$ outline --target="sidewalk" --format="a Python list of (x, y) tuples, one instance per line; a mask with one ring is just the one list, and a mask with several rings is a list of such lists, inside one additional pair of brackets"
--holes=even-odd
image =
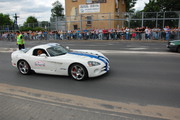
[(18, 86), (14, 86), (6, 84), (0, 84), (0, 120), (166, 120), (171, 119), (178, 120), (179, 116), (178, 114), (179, 109), (175, 108), (159, 106), (143, 106), (135, 104), (129, 103), (116, 102), (84, 97), (80, 96), (61, 93), (58, 93), (29, 88)]
[[(90, 49), (92, 45), (95, 45), (97, 49), (98, 50), (102, 50), (101, 47), (102, 46), (108, 46), (109, 44), (109, 48), (106, 47), (107, 50), (112, 50), (110, 49), (117, 50), (123, 50), (124, 52), (124, 48), (129, 48), (126, 46), (130, 46), (137, 47), (136, 45), (142, 45), (142, 47), (147, 45), (154, 46), (154, 44), (157, 45), (161, 45), (161, 47), (166, 45), (167, 43), (167, 41), (161, 40), (37, 40), (29, 41), (30, 40), (26, 41), (25, 46), (26, 48), (30, 48), (35, 46), (37, 45), (49, 43), (59, 43), (63, 45), (64, 46), (68, 46), (72, 49)], [(3, 52), (12, 52), (16, 50), (17, 50), (18, 46), (17, 46), (15, 41), (13, 42), (0, 40), (0, 51)], [(119, 47), (114, 48), (114, 47), (112, 48), (113, 45), (119, 45)], [(88, 47), (88, 48), (86, 47), (87, 45)], [(152, 50), (151, 48), (150, 51)], [(132, 50), (134, 50), (133, 48)], [(135, 50), (136, 52), (136, 49)]]
[(34, 99), (25, 98), (18, 96), (11, 95), (5, 94), (0, 93), (0, 107), (1, 105), (0, 112), (0, 120), (132, 120), (132, 118), (128, 118), (124, 116), (107, 113), (90, 110), (81, 108), (77, 108), (72, 106), (68, 106), (60, 104), (53, 103), (45, 101), (42, 101)]
[(114, 112), (96, 110), (84, 108), (62, 104), (52, 103), (54, 102), (43, 101), (35, 99), (22, 97), (9, 94), (6, 94), (0, 93), (0, 107), (1, 105), (0, 112), (0, 120), (165, 120), (167, 119), (154, 118), (146, 116), (146, 117), (127, 114), (122, 113), (112, 113)]
[[(26, 40), (25, 42), (25, 46), (26, 44), (29, 45), (34, 45), (46, 43), (55, 42), (60, 43), (58, 42), (63, 43), (79, 42), (138, 42), (136, 43), (141, 42), (148, 42), (146, 43), (153, 42), (158, 42), (156, 43), (163, 42), (168, 42), (165, 40)], [(0, 40), (0, 48), (3, 48), (7, 46), (11, 48), (15, 48), (17, 47), (16, 42), (17, 41), (10, 41)]]

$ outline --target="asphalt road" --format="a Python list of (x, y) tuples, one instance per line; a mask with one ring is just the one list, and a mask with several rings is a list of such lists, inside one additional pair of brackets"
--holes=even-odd
[(0, 83), (5, 84), (46, 91), (58, 93), (61, 93), (90, 98), (104, 100), (111, 102), (115, 102), (128, 104), (131, 103), (136, 104), (139, 106), (147, 106), (151, 105), (156, 106), (163, 106), (168, 107), (179, 110), (180, 106), (180, 82), (179, 78), (180, 72), (180, 54), (176, 53), (167, 52), (167, 49), (165, 47), (166, 43), (162, 42), (143, 43), (137, 42), (133, 43), (127, 42), (118, 43), (109, 41), (105, 43), (99, 42), (95, 44), (85, 41), (76, 43), (67, 41), (62, 43), (76, 50), (79, 46), (82, 49), (115, 50), (108, 52), (104, 51), (104, 54), (110, 59), (110, 63), (111, 69), (109, 73), (97, 78), (91, 78), (87, 80), (83, 81), (75, 81), (69, 77), (38, 74), (25, 75), (21, 75), (16, 68), (11, 67), (10, 53), (0, 53), (0, 75)]
[(132, 102), (145, 105), (151, 104), (158, 105), (163, 105), (167, 106), (180, 107), (180, 83), (179, 79), (180, 71), (180, 65), (179, 63), (180, 59), (180, 55), (158, 55), (132, 54), (106, 54), (110, 60), (111, 69), (109, 73), (97, 78), (91, 78), (87, 80), (81, 82), (73, 81), (70, 77), (60, 76), (44, 75), (40, 74), (34, 74), (26, 76), (19, 74), (18, 70), (11, 66), (10, 55), (9, 53), (0, 53), (0, 65), (1, 63), (0, 72), (1, 74), (0, 78), (0, 82), (4, 83), (33, 88), (50, 91), (67, 93), (70, 94), (83, 96), (102, 99), (115, 101), (128, 102)]
[[(50, 41), (44, 40), (43, 41), (39, 40), (35, 41), (31, 40), (32, 41), (26, 41), (26, 45), (25, 43), (26, 48), (29, 48), (34, 46), (37, 45), (51, 42), (52, 43), (57, 42), (55, 43), (59, 43), (65, 46), (69, 46), (72, 49), (86, 49), (103, 50), (113, 50), (130, 51), (155, 51), (162, 52), (167, 51), (166, 47), (167, 43), (167, 41), (148, 40), (146, 41), (137, 41), (123, 40), (125, 41), (119, 40), (48, 40)], [(17, 48), (16, 42), (14, 42), (0, 41), (0, 49), (5, 48)]]

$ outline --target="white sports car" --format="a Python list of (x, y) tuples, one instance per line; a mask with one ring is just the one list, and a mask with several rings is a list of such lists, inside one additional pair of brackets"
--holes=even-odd
[(11, 55), (12, 63), (12, 65), (18, 68), (20, 72), (21, 73), (25, 75), (30, 73), (32, 71), (39, 73), (47, 74), (60, 75), (70, 76), (76, 80), (83, 80), (89, 77), (95, 77), (99, 76), (108, 72), (110, 67), (108, 58), (106, 57), (101, 53), (97, 51), (91, 50), (72, 50), (68, 49), (57, 43), (50, 43), (46, 44), (40, 45), (34, 47), (30, 49), (26, 49), (14, 51)]

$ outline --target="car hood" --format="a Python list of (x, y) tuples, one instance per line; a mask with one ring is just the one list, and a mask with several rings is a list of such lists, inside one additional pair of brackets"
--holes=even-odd
[(85, 51), (81, 50), (75, 50), (77, 51), (73, 51), (66, 54), (67, 57), (73, 57), (75, 59), (79, 59), (77, 58), (82, 59), (96, 59), (101, 56), (105, 57), (104, 56), (104, 55), (94, 51), (89, 51), (91, 50), (87, 51), (89, 50)]
[(74, 50), (71, 52), (78, 52), (88, 54), (102, 56), (104, 56), (102, 53), (95, 50)]
[(93, 61), (91, 60), (95, 61), (99, 61), (99, 60), (105, 63), (109, 63), (108, 57), (107, 59), (103, 54), (98, 52), (99, 51), (95, 51), (87, 50), (88, 51), (76, 50), (78, 51), (73, 51), (60, 56), (56, 56), (57, 60), (59, 58), (70, 61), (76, 62), (89, 61)]
[(171, 40), (173, 41), (169, 41), (172, 42), (180, 42), (180, 40)]

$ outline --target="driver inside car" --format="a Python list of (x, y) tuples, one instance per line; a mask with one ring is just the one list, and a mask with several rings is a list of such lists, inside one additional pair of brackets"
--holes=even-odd
[(37, 56), (39, 56), (43, 53), (42, 50), (38, 50), (37, 52)]

